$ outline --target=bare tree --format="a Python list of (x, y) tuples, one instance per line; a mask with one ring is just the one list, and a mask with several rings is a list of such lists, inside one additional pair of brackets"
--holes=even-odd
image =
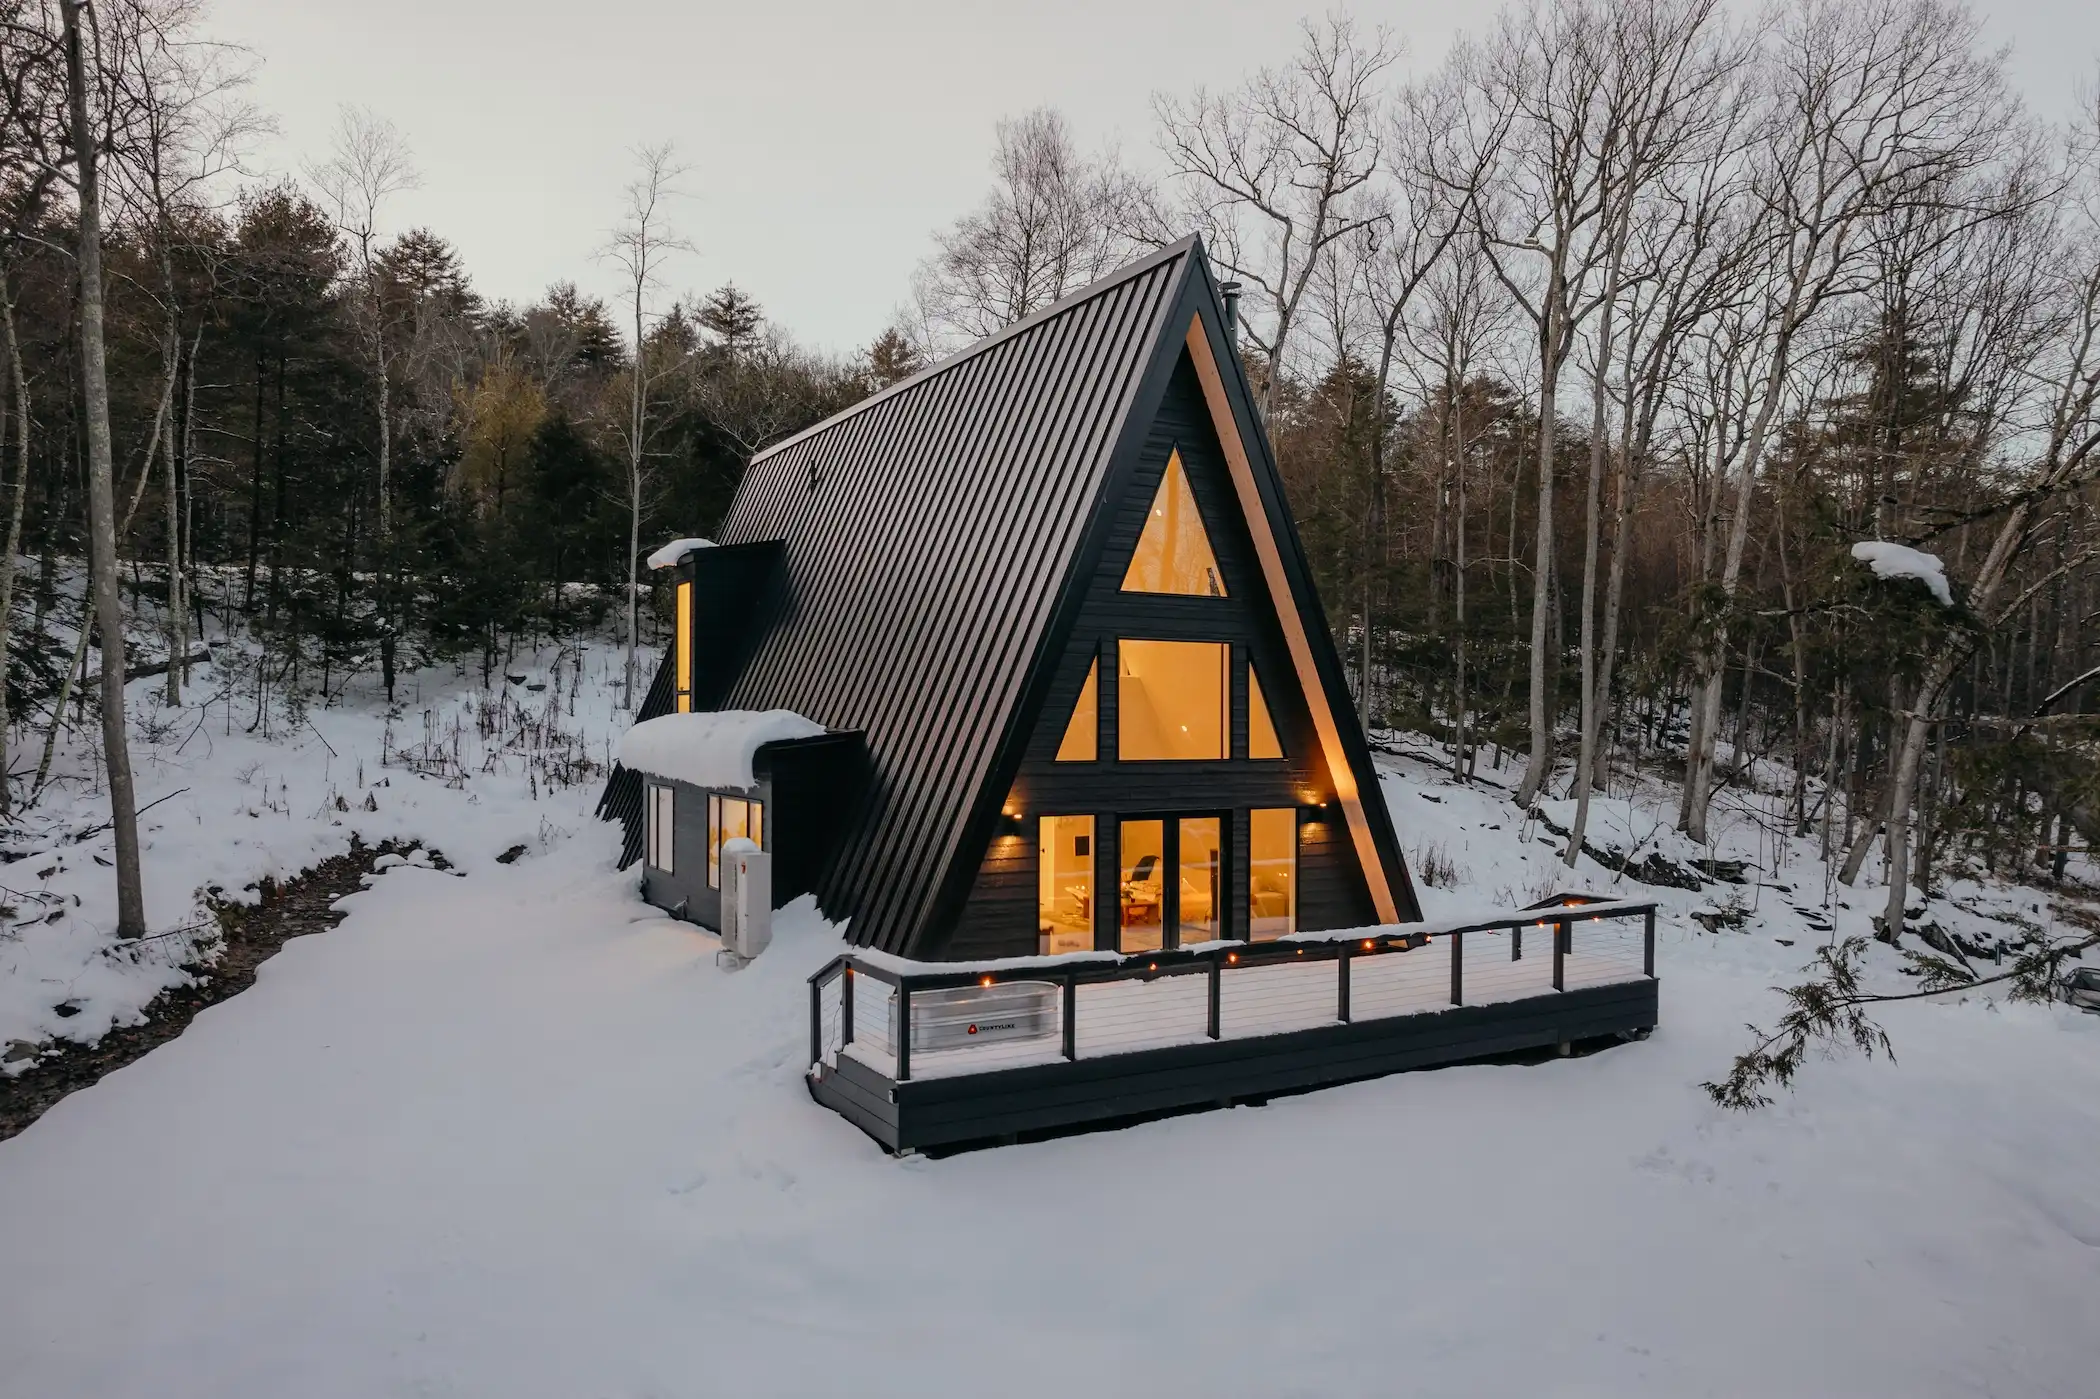
[[(1386, 537), (1389, 399), (1398, 346), (1405, 333), (1410, 306), (1428, 278), (1469, 225), (1472, 203), (1485, 172), (1486, 154), (1478, 150), (1437, 159), (1406, 155), (1393, 162), (1380, 191), (1380, 218), (1330, 246), (1350, 253), (1353, 268), (1351, 292), (1366, 304), (1376, 329), (1376, 357), (1367, 536), (1381, 550)], [(1428, 152), (1449, 141), (1450, 117), (1461, 99), (1447, 85), (1407, 91), (1396, 105), (1386, 145), (1398, 153)], [(1373, 581), (1379, 571), (1374, 561), (1363, 570), (1358, 698), (1360, 723), (1370, 723), (1373, 655)]]
[(1597, 304), (1593, 283), (1608, 248), (1599, 231), (1609, 199), (1608, 172), (1619, 136), (1608, 100), (1609, 24), (1603, 10), (1586, 0), (1561, 0), (1548, 6), (1535, 1), (1506, 12), (1483, 48), (1461, 48), (1454, 58), (1477, 91), (1485, 115), (1475, 125), (1501, 131), (1489, 196), (1474, 200), (1484, 250), (1502, 283), (1535, 330), (1537, 373), (1537, 513), (1533, 573), (1529, 712), (1532, 750), (1516, 796), (1527, 807), (1544, 788), (1556, 763), (1555, 710), (1548, 688), (1554, 653), (1555, 568), (1554, 509), (1559, 384), (1582, 324)]
[(112, 181), (128, 206), (131, 223), (144, 229), (160, 284), (151, 291), (163, 311), (163, 407), (147, 460), (158, 454), (164, 464), (164, 535), (168, 597), (164, 620), (169, 661), (165, 683), (165, 703), (179, 705), (189, 647), (181, 497), (189, 454), (182, 438), (190, 419), (173, 401), (186, 366), (192, 380), (204, 330), (201, 320), (195, 325), (185, 359), (183, 290), (176, 268), (178, 255), (192, 260), (211, 240), (192, 236), (209, 214), (208, 193), (228, 175), (239, 173), (241, 150), (269, 124), (236, 96), (249, 80), (252, 63), (244, 51), (201, 38), (195, 31), (203, 10), (194, 0), (161, 0), (153, 6), (127, 5), (115, 80), (134, 115), (128, 142), (113, 152)]
[[(129, 759), (125, 695), (124, 628), (119, 594), (112, 452), (104, 338), (100, 165), (102, 134), (93, 120), (91, 90), (88, 45), (82, 26), (83, 0), (60, 0), (78, 203), (79, 320), (83, 419), (87, 450), (91, 588), (102, 651), (101, 694), (104, 758), (109, 781), (118, 901), (118, 937), (136, 939), (146, 933), (135, 793)], [(100, 78), (99, 52), (94, 65)]]
[[(1622, 421), (1632, 429), (1632, 372), (1649, 379), (1665, 371), (1675, 335), (1685, 323), (1683, 299), (1703, 261), (1692, 256), (1725, 178), (1717, 168), (1733, 161), (1741, 93), (1735, 82), (1752, 51), (1726, 34), (1718, 0), (1628, 0), (1609, 15), (1597, 159), (1603, 167), (1599, 235), (1602, 248), (1601, 289), (1590, 347), (1591, 414), (1578, 646), (1580, 692), (1578, 756), (1573, 787), (1576, 809), (1564, 859), (1571, 869), (1579, 860), (1600, 761), (1599, 734), (1610, 703), (1611, 652), (1615, 646), (1636, 470), (1629, 451), (1618, 454), (1618, 525), (1603, 619), (1599, 617), (1601, 514), (1612, 436), (1611, 380), (1624, 300), (1640, 304), (1649, 283), (1669, 301), (1646, 297), (1646, 326), (1632, 325), (1620, 384)], [(1647, 346), (1638, 345), (1642, 328), (1658, 333)]]
[(1241, 317), (1241, 333), (1266, 359), (1258, 403), (1265, 420), (1274, 410), (1276, 388), (1308, 290), (1329, 246), (1377, 222), (1381, 212), (1366, 196), (1382, 157), (1378, 81), (1398, 56), (1394, 42), (1383, 29), (1361, 37), (1350, 19), (1337, 16), (1304, 26), (1300, 50), (1289, 66), (1261, 71), (1239, 88), (1219, 94), (1200, 88), (1187, 100), (1158, 95), (1154, 102), (1160, 144), (1170, 169), (1167, 203), (1146, 216), (1151, 239), (1160, 242), (1193, 228), (1203, 234), (1212, 259), (1251, 288), (1251, 298), (1269, 312), (1265, 330), (1252, 315)]
[(396, 683), (397, 630), (393, 601), (392, 447), (395, 427), (390, 384), (397, 347), (389, 333), (380, 270), (378, 240), (382, 208), (395, 196), (418, 185), (418, 178), (406, 141), (391, 122), (366, 109), (346, 106), (341, 110), (330, 158), (309, 172), (339, 230), (352, 242), (356, 255), (359, 318), (373, 381), (377, 450), (378, 583), (382, 680), (390, 704)]
[(1732, 515), (1714, 589), (1718, 614), (1701, 619), (1687, 776), (1679, 825), (1693, 840), (1706, 841), (1731, 605), (1740, 585), (1757, 477), (1792, 381), (1796, 348), (1807, 328), (1869, 272), (1876, 217), (1893, 207), (1946, 200), (1963, 175), (1985, 163), (2013, 118), (1998, 56), (1980, 52), (1978, 22), (1966, 10), (1939, 0), (1795, 0), (1766, 49), (1764, 110), (1755, 144), (1756, 310), (1740, 371), (1747, 382), (1727, 460), (1714, 468), (1717, 491), (1732, 476)]
[(1079, 150), (1064, 118), (1055, 108), (1043, 107), (997, 122), (993, 188), (982, 205), (936, 236), (937, 248), (913, 276), (913, 294), (920, 320), (936, 340), (966, 342), (990, 334), (1102, 276), (1127, 257), (1135, 244), (1130, 234), (1139, 197), (1138, 183), (1110, 149), (1090, 158)]
[(624, 189), (624, 212), (600, 254), (620, 271), (629, 295), (634, 339), (627, 418), (618, 430), (625, 443), (628, 471), (629, 545), (625, 576), (626, 644), (623, 701), (630, 713), (638, 710), (638, 659), (640, 528), (649, 478), (651, 387), (661, 375), (659, 367), (651, 364), (648, 324), (656, 316), (650, 299), (660, 290), (664, 263), (672, 253), (692, 251), (692, 245), (671, 228), (664, 205), (678, 193), (676, 185), (686, 168), (677, 163), (671, 143), (640, 147), (634, 152), (637, 173)]

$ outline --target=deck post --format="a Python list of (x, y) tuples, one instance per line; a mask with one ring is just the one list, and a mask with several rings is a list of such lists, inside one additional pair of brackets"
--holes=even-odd
[(1553, 938), (1553, 961), (1552, 982), (1554, 991), (1564, 991), (1564, 960), (1571, 926), (1565, 921), (1556, 920), (1552, 926)]
[(1655, 955), (1655, 910), (1651, 907), (1644, 914), (1644, 975), (1652, 979), (1654, 975)]
[(1078, 981), (1076, 973), (1068, 972), (1064, 979), (1062, 1013), (1062, 1056), (1069, 1061), (1076, 1061), (1076, 993)]
[(1522, 960), (1522, 944), (1523, 926), (1519, 924), (1512, 924), (1511, 928), (1512, 944), (1512, 961)]
[(897, 999), (899, 1010), (899, 1033), (895, 1051), (897, 1069), (896, 1078), (898, 1082), (908, 1081), (910, 1074), (910, 1059), (912, 1032), (911, 1021), (911, 989), (909, 980), (900, 978), (897, 990)]
[(850, 963), (841, 972), (841, 1047), (853, 1042), (855, 1031), (854, 1006), (856, 991), (854, 969)]
[(1451, 954), (1450, 999), (1453, 1005), (1462, 1005), (1463, 981), (1463, 931), (1452, 933), (1449, 939)]
[(1349, 1023), (1351, 1019), (1350, 992), (1351, 945), (1346, 942), (1339, 945), (1337, 987), (1337, 1019), (1344, 1024)]
[(1216, 1041), (1221, 1035), (1221, 987), (1222, 965), (1221, 957), (1214, 953), (1209, 962), (1207, 994), (1207, 1036)]

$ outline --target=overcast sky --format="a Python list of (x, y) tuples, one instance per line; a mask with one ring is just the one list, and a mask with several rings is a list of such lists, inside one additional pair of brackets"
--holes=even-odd
[[(1040, 4), (987, 0), (749, 0), (735, 5), (693, 0), (216, 0), (210, 31), (248, 47), (263, 61), (251, 95), (282, 128), (256, 155), (268, 170), (295, 170), (326, 149), (340, 104), (360, 103), (394, 121), (410, 142), (423, 182), (391, 209), (393, 229), (425, 224), (455, 243), (485, 297), (526, 301), (565, 278), (603, 296), (616, 286), (594, 253), (615, 218), (637, 143), (672, 140), (691, 167), (674, 218), (698, 251), (676, 259), (669, 291), (704, 290), (733, 279), (806, 342), (843, 351), (865, 344), (889, 321), (932, 234), (983, 196), (994, 120), (1046, 102), (1062, 109), (1087, 144), (1115, 140), (1135, 162), (1151, 160), (1151, 92), (1227, 84), (1288, 52), (1309, 0), (1057, 0)], [(2012, 70), (2031, 107), (2059, 117), (2100, 54), (2100, 5), (2091, 0), (1997, 0), (1980, 6), (1995, 39), (2013, 45)], [(1367, 0), (1350, 8), (1364, 24), (1386, 23), (1405, 37), (1413, 69), (1435, 63), (1466, 15), (1486, 15), (1491, 7), (1421, 0)]]

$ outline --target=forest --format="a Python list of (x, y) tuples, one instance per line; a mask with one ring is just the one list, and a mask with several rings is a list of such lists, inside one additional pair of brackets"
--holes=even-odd
[(345, 110), (332, 145), (304, 169), (258, 178), (243, 155), (267, 121), (243, 96), (254, 57), (217, 42), (196, 0), (0, 0), (1, 550), (0, 813), (38, 800), (60, 729), (102, 726), (121, 882), (138, 878), (124, 734), (124, 677), (153, 673), (173, 706), (207, 637), (241, 637), (240, 704), (263, 727), (438, 661), (496, 674), (523, 641), (615, 628), (633, 703), (664, 613), (641, 560), (664, 538), (710, 532), (752, 454), (1168, 241), (1200, 232), (1220, 277), (1240, 285), (1242, 346), (1365, 723), (1434, 737), (1461, 778), (1485, 751), (1524, 756), (1517, 798), (1574, 797), (1573, 866), (1590, 804), (1646, 772), (1679, 784), (1678, 827), (1704, 844), (1714, 795), (1733, 783), (1783, 786), (1789, 822), (1848, 884), (1877, 856), (1886, 872), (1885, 938), (1946, 869), (2059, 880), (2099, 826), (2094, 478), (2100, 466), (2100, 93), (2019, 95), (1968, 10), (1944, 0), (1792, 0), (1750, 13), (1709, 0), (1519, 0), (1431, 62), (1411, 64), (1402, 37), (1338, 14), (1313, 19), (1260, 71), (1157, 94), (1143, 145), (1091, 147), (1049, 106), (998, 123), (984, 201), (935, 231), (893, 323), (846, 356), (811, 348), (736, 285), (674, 297), (668, 269), (707, 232), (685, 224), (678, 150), (640, 145), (600, 255), (624, 290), (608, 302), (557, 279), (529, 306), (487, 301), (441, 229), (396, 227), (398, 196), (417, 178), (411, 140), (378, 112)]

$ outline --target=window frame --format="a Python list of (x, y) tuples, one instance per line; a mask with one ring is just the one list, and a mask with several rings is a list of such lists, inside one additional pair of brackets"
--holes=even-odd
[(647, 794), (645, 844), (648, 867), (660, 873), (675, 876), (676, 787), (670, 783), (650, 783)]

